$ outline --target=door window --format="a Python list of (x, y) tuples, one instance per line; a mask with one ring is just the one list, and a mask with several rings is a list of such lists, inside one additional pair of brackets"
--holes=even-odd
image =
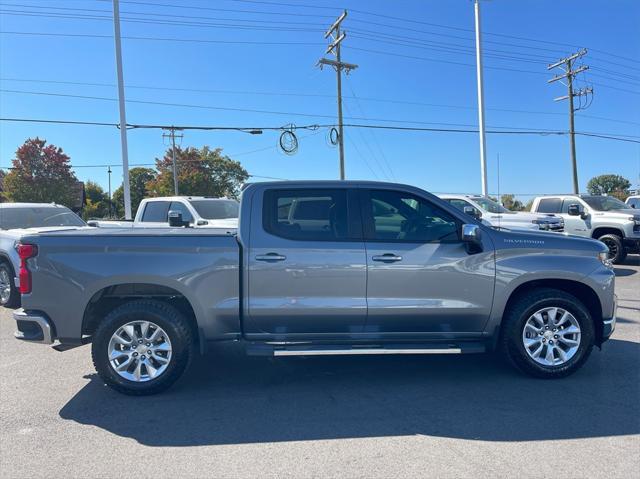
[(560, 213), (561, 209), (561, 199), (557, 198), (544, 198), (540, 199), (537, 210), (537, 212), (542, 213)]
[(142, 219), (142, 222), (168, 222), (169, 201), (153, 201), (148, 203), (147, 202)]
[(188, 210), (187, 206), (180, 202), (173, 201), (170, 206), (169, 211), (176, 211), (181, 213), (183, 221), (188, 221), (186, 222), (193, 223), (193, 217), (189, 210)]
[(460, 222), (451, 215), (425, 199), (407, 193), (396, 191), (374, 190), (369, 193), (368, 209), (370, 218), (367, 239), (391, 242), (452, 242), (459, 241)]
[(324, 241), (332, 241), (349, 239), (349, 227), (347, 205), (347, 189), (301, 189), (299, 190), (270, 190), (265, 192), (263, 212), (263, 224), (266, 231), (277, 236), (295, 240)]

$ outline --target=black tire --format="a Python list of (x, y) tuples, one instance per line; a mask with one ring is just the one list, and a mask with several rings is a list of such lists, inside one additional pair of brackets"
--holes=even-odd
[[(549, 379), (565, 377), (577, 371), (587, 360), (593, 347), (595, 338), (595, 327), (589, 311), (579, 299), (563, 291), (549, 288), (539, 288), (526, 293), (517, 298), (505, 313), (503, 321), (499, 346), (502, 353), (512, 365), (522, 372), (534, 377)], [(546, 307), (559, 307), (571, 313), (577, 320), (581, 330), (580, 344), (574, 356), (563, 364), (551, 366), (539, 364), (527, 354), (522, 338), (524, 326), (531, 315)]]
[[(99, 325), (93, 336), (92, 349), (92, 357), (94, 366), (98, 374), (105, 384), (123, 394), (139, 396), (157, 394), (167, 389), (179, 379), (189, 364), (194, 353), (192, 329), (183, 315), (175, 308), (168, 304), (153, 300), (135, 300), (120, 306), (111, 312)], [(113, 369), (108, 356), (108, 347), (112, 336), (120, 326), (135, 320), (151, 321), (163, 329), (170, 338), (172, 354), (168, 365), (163, 373), (157, 377), (143, 382), (136, 382), (122, 377)]]
[(7, 300), (3, 302), (0, 297), (0, 304), (7, 308), (16, 308), (20, 306), (20, 300), (21, 302), (20, 294), (18, 290), (15, 286), (15, 274), (11, 265), (4, 261), (0, 262), (0, 269), (4, 275), (6, 273), (9, 280), (10, 290), (10, 294)]
[(618, 264), (622, 262), (626, 259), (627, 253), (625, 247), (624, 247), (622, 238), (620, 236), (613, 234), (607, 234), (602, 236), (597, 239), (602, 242), (609, 248), (610, 252), (609, 258), (613, 264)]

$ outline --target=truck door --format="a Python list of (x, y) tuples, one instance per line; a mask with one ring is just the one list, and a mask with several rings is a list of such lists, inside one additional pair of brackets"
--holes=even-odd
[(275, 335), (279, 337), (323, 337), (348, 336), (362, 332), (366, 318), (366, 258), (356, 193), (345, 188), (290, 188), (284, 189), (266, 189), (263, 194), (257, 193), (252, 202), (250, 239), (246, 259), (247, 282), (245, 334), (249, 337), (259, 335)]
[[(560, 216), (564, 219), (565, 225), (565, 232), (570, 234), (591, 237), (591, 217), (588, 213), (588, 208), (581, 202), (574, 198), (564, 198), (562, 204), (562, 208)], [(576, 204), (582, 207), (585, 212), (585, 216), (573, 216), (568, 214), (569, 207)]]
[(490, 238), (484, 238), (484, 250), (470, 255), (461, 239), (461, 227), (463, 222), (428, 199), (407, 192), (391, 190), (363, 190), (361, 199), (368, 271), (367, 301), (369, 314), (364, 332), (397, 337), (405, 333), (424, 333), (425, 337), (445, 336), (449, 333), (478, 333), (482, 331), (489, 317), (492, 305), (495, 274), (494, 250)]

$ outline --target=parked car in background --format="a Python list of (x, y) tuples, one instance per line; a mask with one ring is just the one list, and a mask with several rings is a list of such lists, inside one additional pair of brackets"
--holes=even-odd
[(429, 193), (407, 185), (358, 181), (261, 182), (247, 186), (242, 195), (238, 234), (217, 229), (167, 228), (100, 229), (34, 234), (23, 239), (19, 249), (26, 263), (24, 309), (14, 312), (17, 339), (54, 345), (60, 351), (91, 342), (93, 362), (104, 383), (125, 394), (142, 395), (161, 392), (177, 380), (197, 352), (221, 341), (242, 341), (248, 354), (280, 356), (423, 354), (460, 354), (499, 350), (517, 369), (539, 378), (565, 377), (583, 366), (592, 349), (608, 339), (615, 327), (614, 273), (607, 259), (607, 248), (598, 241), (543, 232), (512, 231), (488, 227)]
[(118, 228), (129, 228), (134, 227), (148, 228), (169, 227), (169, 212), (179, 213), (183, 221), (190, 226), (196, 228), (212, 228), (235, 229), (238, 224), (239, 204), (236, 200), (224, 198), (198, 197), (187, 197), (177, 196), (175, 197), (161, 197), (144, 199), (139, 206), (134, 221), (91, 220), (87, 223), (91, 226)]
[(82, 227), (86, 226), (85, 222), (69, 209), (63, 206), (54, 204), (26, 203), (0, 203), (0, 305), (8, 307), (16, 307), (20, 301), (20, 294), (18, 288), (18, 277), (21, 267), (21, 263), (15, 246), (23, 235), (39, 231), (48, 231)]
[(561, 232), (564, 230), (564, 222), (562, 218), (549, 214), (534, 214), (527, 212), (516, 212), (508, 210), (498, 203), (488, 198), (477, 195), (466, 195), (442, 194), (438, 196), (453, 206), (493, 227), (534, 231), (539, 230)]
[(628, 253), (640, 253), (640, 212), (614, 197), (591, 195), (555, 195), (535, 198), (532, 207), (532, 212), (545, 213), (551, 213), (561, 216), (565, 222), (565, 231), (570, 234), (598, 239), (607, 245), (612, 263), (619, 263), (623, 261)]
[(626, 199), (625, 204), (632, 208), (636, 209), (640, 209), (640, 195), (634, 195), (630, 196)]

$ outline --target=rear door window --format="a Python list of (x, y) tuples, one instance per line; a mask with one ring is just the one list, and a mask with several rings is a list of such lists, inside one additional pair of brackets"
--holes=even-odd
[(561, 213), (561, 199), (557, 198), (544, 198), (539, 201), (537, 212), (542, 213)]
[(168, 201), (153, 201), (146, 204), (144, 212), (142, 219), (142, 222), (159, 222), (163, 223), (168, 222), (168, 214), (170, 202)]
[(302, 189), (298, 190), (269, 190), (265, 192), (263, 211), (263, 225), (266, 231), (280, 237), (296, 240), (336, 241), (349, 239), (349, 227), (346, 189)]

